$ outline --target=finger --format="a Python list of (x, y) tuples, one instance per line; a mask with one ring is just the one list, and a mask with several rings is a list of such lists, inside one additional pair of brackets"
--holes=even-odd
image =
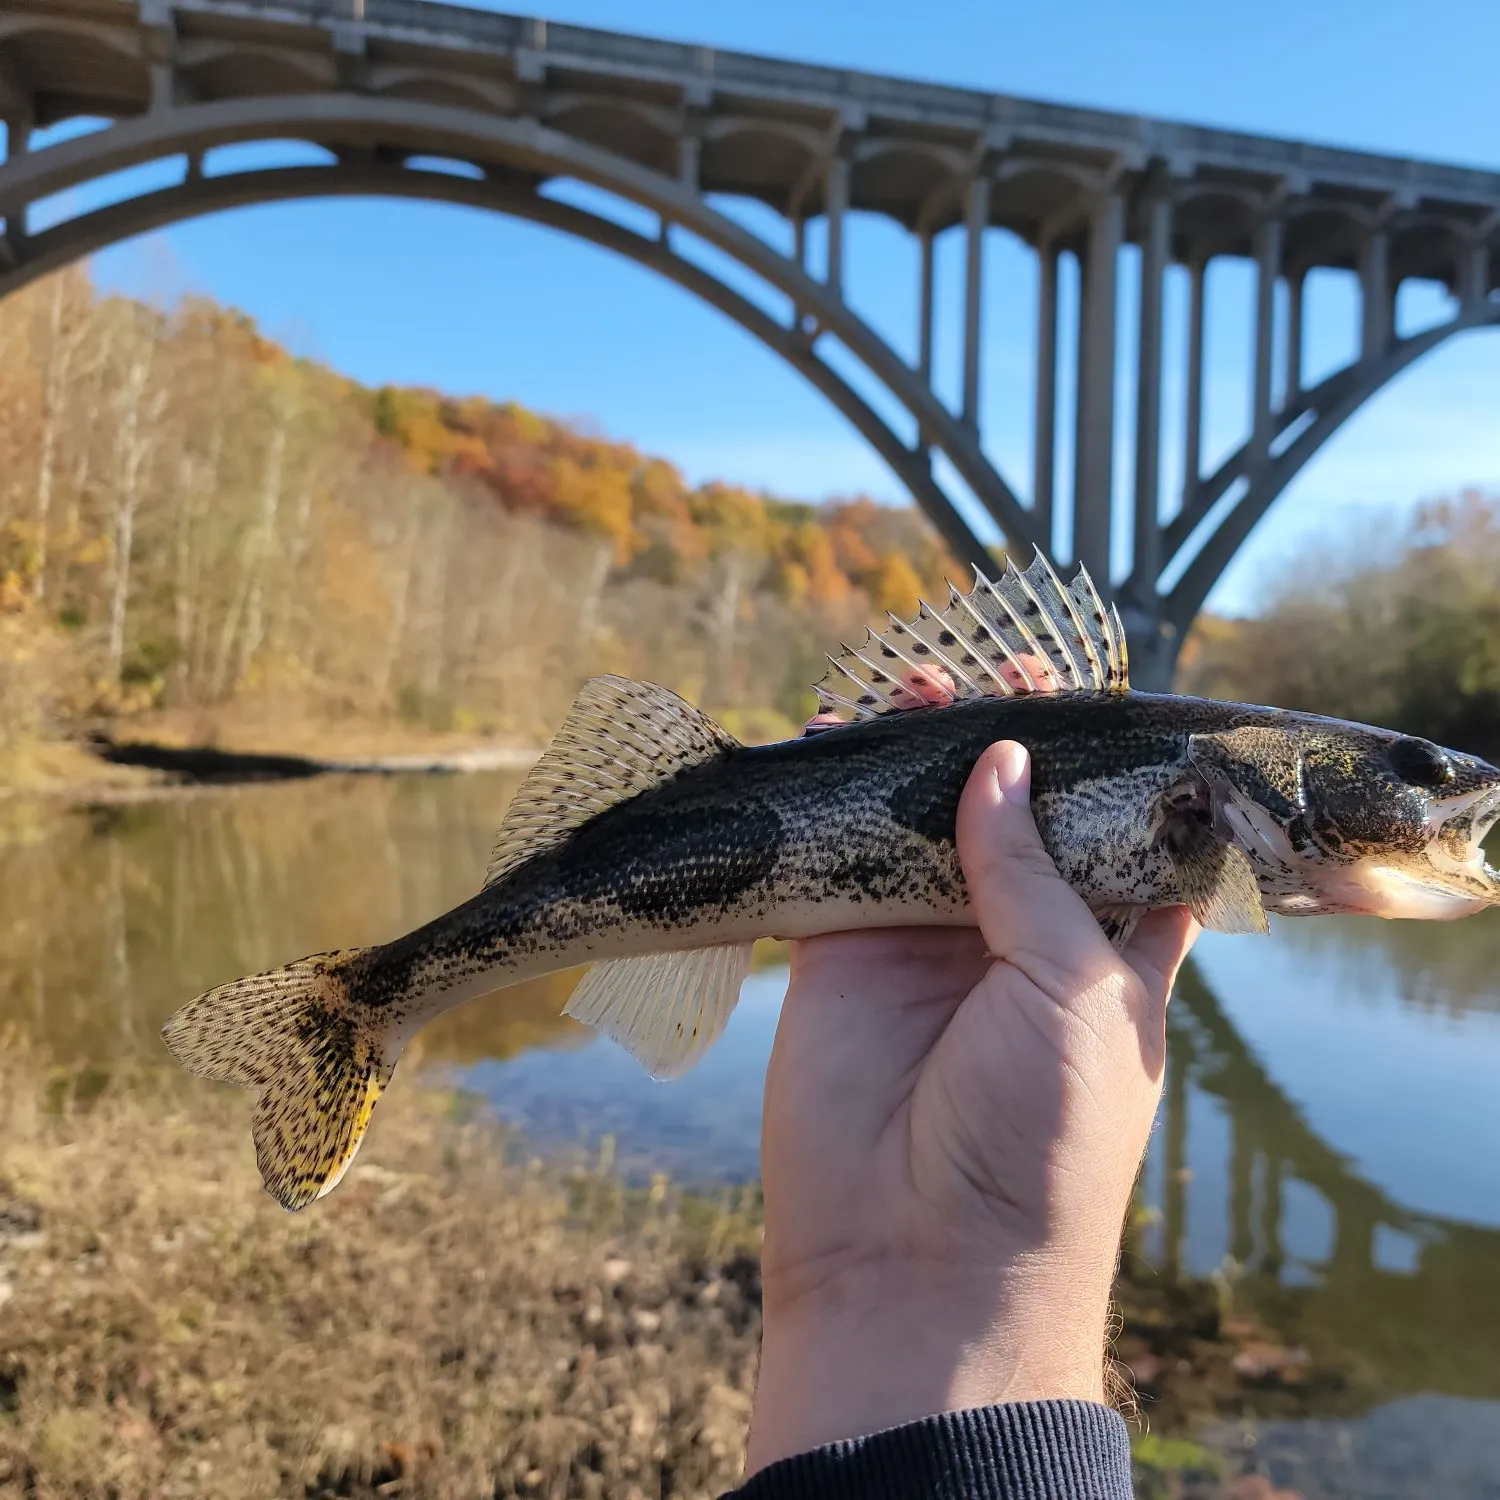
[(798, 990), (811, 987), (822, 995), (854, 995), (861, 1010), (923, 1006), (931, 1000), (965, 994), (982, 977), (989, 964), (981, 934), (971, 926), (879, 929), (825, 934), (794, 941), (791, 945), (791, 983)]
[(832, 712), (820, 712), (807, 722), (802, 732), (802, 737), (810, 736), (828, 729), (842, 727), (847, 723), (839, 714)]
[(1169, 996), (1178, 972), (1201, 929), (1188, 910), (1180, 906), (1147, 912), (1121, 955), (1140, 979), (1129, 1002), (1141, 1044), (1141, 1055), (1150, 1078), (1161, 1080), (1167, 1039), (1167, 1010)]
[(1109, 962), (1113, 954), (1094, 916), (1079, 895), (1063, 880), (1041, 842), (1030, 807), (1030, 761), (1023, 746), (1006, 740), (988, 748), (976, 765), (962, 794), (957, 821), (958, 848), (976, 918), (992, 955), (1013, 963), (1050, 992), (1056, 985), (1047, 982), (1084, 969), (1088, 973)]
[(1057, 691), (1058, 686), (1056, 676), (1051, 665), (1033, 654), (1022, 652), (1012, 661), (1008, 660), (999, 665), (999, 676), (1018, 693), (1045, 692)]
[(1185, 907), (1178, 906), (1147, 912), (1123, 950), (1122, 957), (1135, 971), (1150, 994), (1164, 1002), (1176, 979), (1178, 972), (1202, 929)]

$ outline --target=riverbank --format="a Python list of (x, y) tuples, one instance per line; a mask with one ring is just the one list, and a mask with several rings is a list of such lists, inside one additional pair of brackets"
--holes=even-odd
[(315, 735), (302, 726), (283, 735), (250, 736), (243, 743), (188, 742), (169, 732), (162, 738), (152, 738), (147, 726), (134, 725), (119, 734), (98, 732), (80, 740), (23, 742), (0, 753), (0, 798), (39, 797), (75, 803), (118, 804), (178, 795), (186, 790), (337, 775), (436, 775), (507, 772), (525, 773), (541, 754), (539, 747), (437, 736), (427, 739), (398, 732), (387, 737), (369, 731), (343, 736), (332, 730)]
[[(91, 725), (72, 739), (24, 740), (0, 751), (0, 797), (41, 796), (76, 802), (125, 803), (181, 793), (184, 789), (341, 775), (433, 775), (508, 772), (525, 773), (541, 755), (544, 746), (479, 734), (429, 731), (381, 721), (266, 718), (233, 710), (211, 716), (159, 711)], [(758, 744), (795, 735), (799, 727), (771, 710), (733, 710), (722, 715), (724, 725), (746, 744)]]
[[(307, 1214), (286, 1216), (260, 1191), (249, 1152), (245, 1100), (236, 1092), (146, 1072), (128, 1084), (98, 1072), (50, 1073), (9, 1061), (0, 1080), (0, 1494), (255, 1497), (271, 1494), (608, 1496), (715, 1495), (738, 1481), (759, 1338), (759, 1202), (753, 1188), (691, 1196), (660, 1180), (646, 1190), (625, 1190), (604, 1161), (542, 1163), (477, 1116), (470, 1100), (397, 1082), (347, 1183)], [(1170, 1440), (1201, 1417), (1288, 1414), (1339, 1378), (1231, 1315), (1211, 1282), (1168, 1286), (1130, 1258), (1120, 1284), (1121, 1342), (1153, 1431), (1142, 1441), (1142, 1494), (1249, 1497), (1256, 1494), (1195, 1445)]]

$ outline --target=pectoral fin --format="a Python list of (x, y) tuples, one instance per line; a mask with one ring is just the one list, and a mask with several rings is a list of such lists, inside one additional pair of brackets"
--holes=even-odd
[(1145, 913), (1145, 907), (1129, 904), (1115, 904), (1094, 908), (1094, 916), (1115, 950), (1122, 950), (1130, 940)]
[(1268, 933), (1269, 927), (1254, 871), (1248, 857), (1238, 846), (1224, 839), (1206, 822), (1188, 818), (1173, 822), (1166, 831), (1165, 844), (1177, 874), (1183, 900), (1203, 928), (1229, 934)]

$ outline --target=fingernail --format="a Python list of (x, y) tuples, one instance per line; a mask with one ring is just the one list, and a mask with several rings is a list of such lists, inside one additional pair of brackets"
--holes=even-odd
[(1030, 764), (1026, 749), (1018, 742), (1006, 741), (998, 745), (993, 761), (997, 783), (1003, 798), (1009, 803), (1026, 806), (1029, 801)]

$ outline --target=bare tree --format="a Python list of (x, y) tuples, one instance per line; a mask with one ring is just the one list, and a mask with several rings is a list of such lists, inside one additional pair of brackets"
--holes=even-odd
[(40, 602), (46, 596), (49, 534), (61, 435), (77, 356), (90, 329), (87, 304), (79, 308), (78, 272), (62, 272), (52, 276), (47, 315), (47, 346), (36, 484), (36, 534), (34, 559), (33, 596)]
[(388, 702), (396, 668), (404, 645), (414, 577), (417, 565), (417, 542), (421, 528), (421, 515), (418, 497), (414, 485), (408, 495), (404, 542), (398, 549), (396, 582), (391, 595), (392, 603), (387, 648), (375, 681), (376, 689), (382, 700)]
[(259, 520), (246, 551), (245, 581), (246, 599), (246, 623), (240, 646), (237, 680), (242, 682), (248, 677), (251, 665), (264, 642), (266, 576), (275, 556), (277, 524), (284, 479), (289, 418), (284, 408), (278, 407), (265, 461), (261, 492), (262, 500)]
[(158, 349), (155, 337), (148, 331), (129, 354), (121, 388), (120, 417), (116, 448), (119, 480), (114, 509), (108, 639), (106, 662), (110, 682), (121, 683), (131, 580), (136, 520), (143, 493), (146, 467), (156, 437), (155, 426), (166, 404), (167, 390), (160, 387), (148, 393), (148, 385)]

